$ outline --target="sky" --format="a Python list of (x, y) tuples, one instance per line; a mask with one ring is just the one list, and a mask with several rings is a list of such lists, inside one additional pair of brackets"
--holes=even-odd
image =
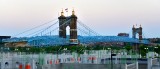
[(132, 27), (137, 24), (137, 28), (141, 24), (143, 28), (143, 33), (144, 37), (148, 38), (153, 37), (160, 37), (160, 31), (159, 33), (160, 25), (160, 0), (0, 0), (0, 35), (7, 35), (14, 36), (14, 35), (35, 27), (44, 23), (52, 20), (57, 19), (60, 14), (62, 7), (63, 9), (68, 8), (69, 10), (68, 14), (66, 12), (65, 15), (71, 15), (70, 14), (73, 7), (78, 18), (78, 20), (82, 21), (82, 22), (93, 30), (102, 35), (111, 36), (115, 36), (119, 33), (131, 33), (132, 31)]

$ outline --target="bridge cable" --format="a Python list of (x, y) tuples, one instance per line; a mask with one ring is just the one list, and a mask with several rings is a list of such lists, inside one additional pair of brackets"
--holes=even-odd
[(45, 23), (35, 27), (25, 31), (17, 34), (16, 35), (12, 35), (15, 37), (21, 35), (25, 33), (33, 30), (43, 26), (56, 20), (58, 19), (54, 19), (54, 20), (49, 21)]
[[(80, 21), (77, 21), (78, 23), (79, 24), (87, 30), (89, 30), (89, 32), (87, 32), (83, 30), (78, 27), (78, 31), (79, 30), (86, 34), (90, 36), (89, 39), (90, 40), (86, 42), (93, 42), (91, 43), (96, 42), (97, 38), (97, 36), (102, 37), (102, 36), (97, 33), (84, 24)], [(91, 38), (91, 34), (94, 34), (93, 38), (92, 36)], [(87, 38), (87, 40), (88, 40), (88, 39)]]
[[(44, 34), (48, 34), (48, 33), (52, 32), (58, 29), (60, 27), (69, 22), (70, 20), (67, 21), (58, 27), (52, 30), (53, 30)], [(36, 34), (31, 37), (36, 36), (38, 38), (36, 35), (40, 34), (38, 33), (38, 34)], [(39, 39), (36, 39), (36, 40), (39, 40)], [(58, 39), (55, 39), (55, 40), (58, 40)], [(59, 42), (62, 42), (62, 41), (59, 41)], [(42, 31), (40, 33), (43, 32)], [(34, 38), (33, 40), (35, 40)], [(41, 37), (40, 38), (41, 38)], [(63, 38), (64, 39), (64, 38)], [(63, 42), (64, 42), (64, 41)], [(61, 43), (60, 43), (61, 44)], [(64, 44), (64, 43), (63, 44)]]
[(64, 25), (71, 21), (71, 19), (69, 19), (69, 20), (65, 22), (61, 25), (58, 27), (54, 28), (56, 29), (50, 30), (52, 31), (45, 33), (47, 34), (56, 30), (60, 28), (59, 27), (63, 26)]
[[(48, 28), (40, 29), (40, 30), (36, 31), (25, 36), (28, 36), (36, 33), (39, 34), (51, 28), (52, 26), (56, 25), (59, 22), (57, 21), (53, 24), (47, 27)], [(38, 31), (41, 31), (41, 32)], [(38, 33), (37, 33), (38, 32)], [(33, 36), (32, 36), (33, 37)]]
[(94, 31), (90, 28), (84, 24), (80, 21), (78, 20), (77, 22), (83, 27), (85, 28), (97, 36), (100, 36), (100, 34), (98, 34), (98, 33)]

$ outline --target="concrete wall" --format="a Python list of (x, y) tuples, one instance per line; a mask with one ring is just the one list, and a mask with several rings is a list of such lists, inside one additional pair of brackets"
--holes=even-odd
[[(46, 65), (39, 69), (111, 69), (111, 65), (107, 64), (84, 64), (72, 63), (74, 64), (68, 63), (61, 63), (63, 64), (51, 65)], [(113, 69), (124, 69), (125, 66), (123, 65), (117, 64), (113, 64)]]
[(147, 64), (139, 64), (139, 69), (147, 69)]

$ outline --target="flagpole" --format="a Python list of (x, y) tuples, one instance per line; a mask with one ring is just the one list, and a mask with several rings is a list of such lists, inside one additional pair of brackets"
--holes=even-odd
[(67, 18), (68, 16), (68, 7), (67, 9)]
[(65, 9), (65, 10), (67, 13), (67, 18), (68, 16), (68, 8)]

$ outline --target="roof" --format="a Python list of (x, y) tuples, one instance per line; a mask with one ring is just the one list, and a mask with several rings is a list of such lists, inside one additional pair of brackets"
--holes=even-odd
[(0, 39), (6, 39), (11, 38), (11, 36), (0, 36)]

